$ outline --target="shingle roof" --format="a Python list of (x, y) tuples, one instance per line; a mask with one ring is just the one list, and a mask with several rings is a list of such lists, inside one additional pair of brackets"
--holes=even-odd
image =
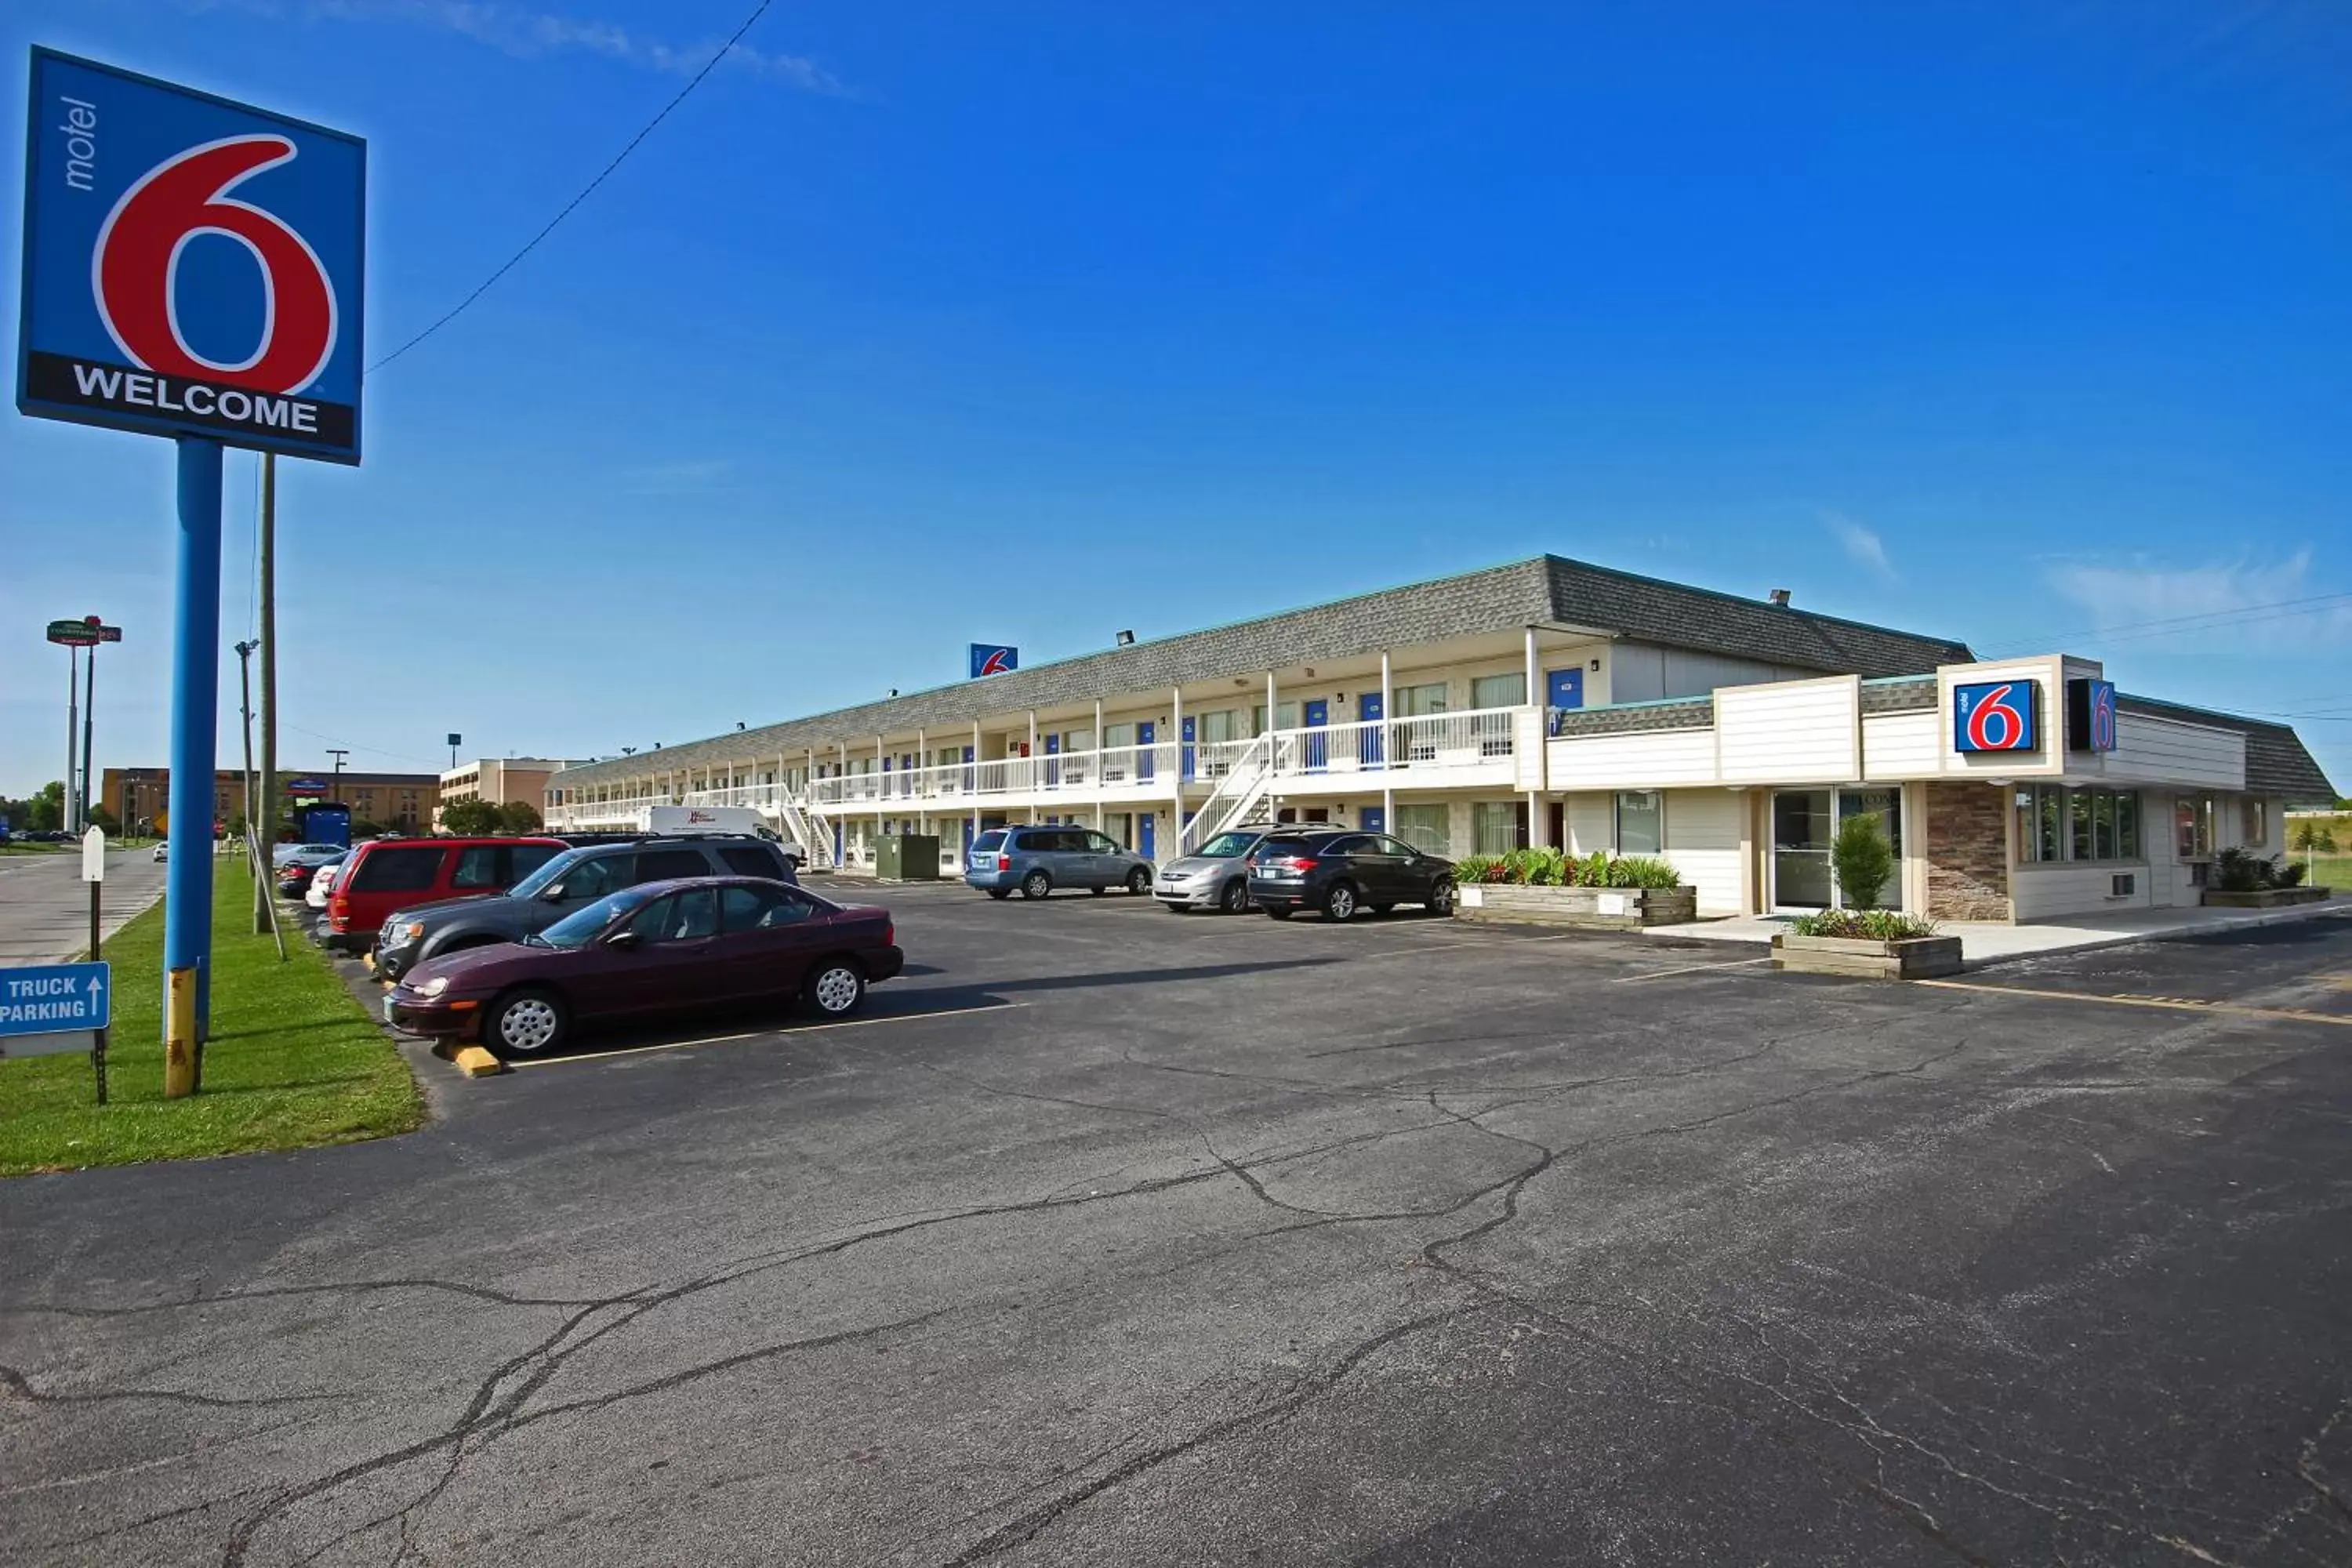
[(1147, 690), (1541, 624), (1568, 624), (1676, 647), (1742, 658), (1807, 671), (1879, 677), (1919, 672), (1972, 658), (1965, 644), (1816, 615), (1549, 555), (1096, 653), (564, 771), (565, 786), (761, 759), (920, 728), (949, 731), (992, 715), (1089, 701), (1100, 695)]
[(2246, 788), (2249, 793), (2285, 797), (2289, 807), (2332, 806), (2337, 795), (2325, 773), (2291, 726), (2186, 705), (2118, 693), (2117, 709), (2239, 731), (2246, 736)]

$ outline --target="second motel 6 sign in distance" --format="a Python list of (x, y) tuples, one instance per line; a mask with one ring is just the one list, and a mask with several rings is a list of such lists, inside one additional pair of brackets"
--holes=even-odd
[(208, 437), (231, 445), (348, 463), (360, 461), (366, 144), (360, 138), (38, 47), (32, 55), (17, 401), (22, 413), (158, 435)]

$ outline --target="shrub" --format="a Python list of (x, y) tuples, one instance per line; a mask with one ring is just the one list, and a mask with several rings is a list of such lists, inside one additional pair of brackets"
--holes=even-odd
[(1608, 886), (1614, 888), (1654, 889), (1672, 889), (1682, 885), (1681, 876), (1670, 863), (1660, 858), (1642, 856), (1620, 857), (1610, 863)]
[(2275, 875), (2276, 886), (2283, 888), (2293, 888), (2301, 886), (2305, 882), (2309, 867), (2302, 862), (2289, 862), (2278, 866)]
[(1465, 884), (1502, 881), (1504, 867), (1500, 858), (1484, 855), (1465, 856), (1455, 863), (1456, 881)]
[(1838, 884), (1849, 906), (1859, 909), (1878, 908), (1883, 891), (1895, 870), (1895, 856), (1880, 816), (1875, 813), (1864, 813), (1847, 818), (1840, 825), (1832, 851), (1832, 859)]
[(2300, 882), (2305, 867), (2284, 868), (2278, 859), (2253, 855), (2241, 848), (2233, 847), (2222, 849), (2213, 861), (2213, 885), (2221, 890), (2230, 892), (2252, 892), (2276, 887), (2294, 886)]
[(1884, 909), (1856, 910), (1829, 910), (1798, 917), (1791, 923), (1791, 930), (1797, 935), (1883, 941), (1906, 940), (1934, 935), (1936, 928), (1932, 921)]

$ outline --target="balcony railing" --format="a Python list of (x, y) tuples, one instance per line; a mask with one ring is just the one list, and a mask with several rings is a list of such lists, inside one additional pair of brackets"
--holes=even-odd
[[(1179, 780), (1190, 786), (1214, 786), (1257, 742), (1249, 740), (1177, 742), (833, 774), (808, 780), (800, 794), (809, 805), (829, 811), (886, 813), (896, 805), (927, 810), (1007, 797), (1165, 798)], [(1507, 769), (1517, 753), (1523, 708), (1506, 708), (1279, 731), (1271, 740), (1274, 784), (1360, 775), (1373, 787), (1409, 776), (1417, 784), (1437, 784), (1478, 770)], [(783, 786), (754, 784), (688, 793), (687, 804), (776, 809)]]

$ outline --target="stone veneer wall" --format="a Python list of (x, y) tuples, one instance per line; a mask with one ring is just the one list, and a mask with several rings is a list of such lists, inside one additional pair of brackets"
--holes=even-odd
[(2004, 789), (1981, 784), (1930, 783), (1926, 787), (1928, 918), (1943, 920), (2011, 921)]

